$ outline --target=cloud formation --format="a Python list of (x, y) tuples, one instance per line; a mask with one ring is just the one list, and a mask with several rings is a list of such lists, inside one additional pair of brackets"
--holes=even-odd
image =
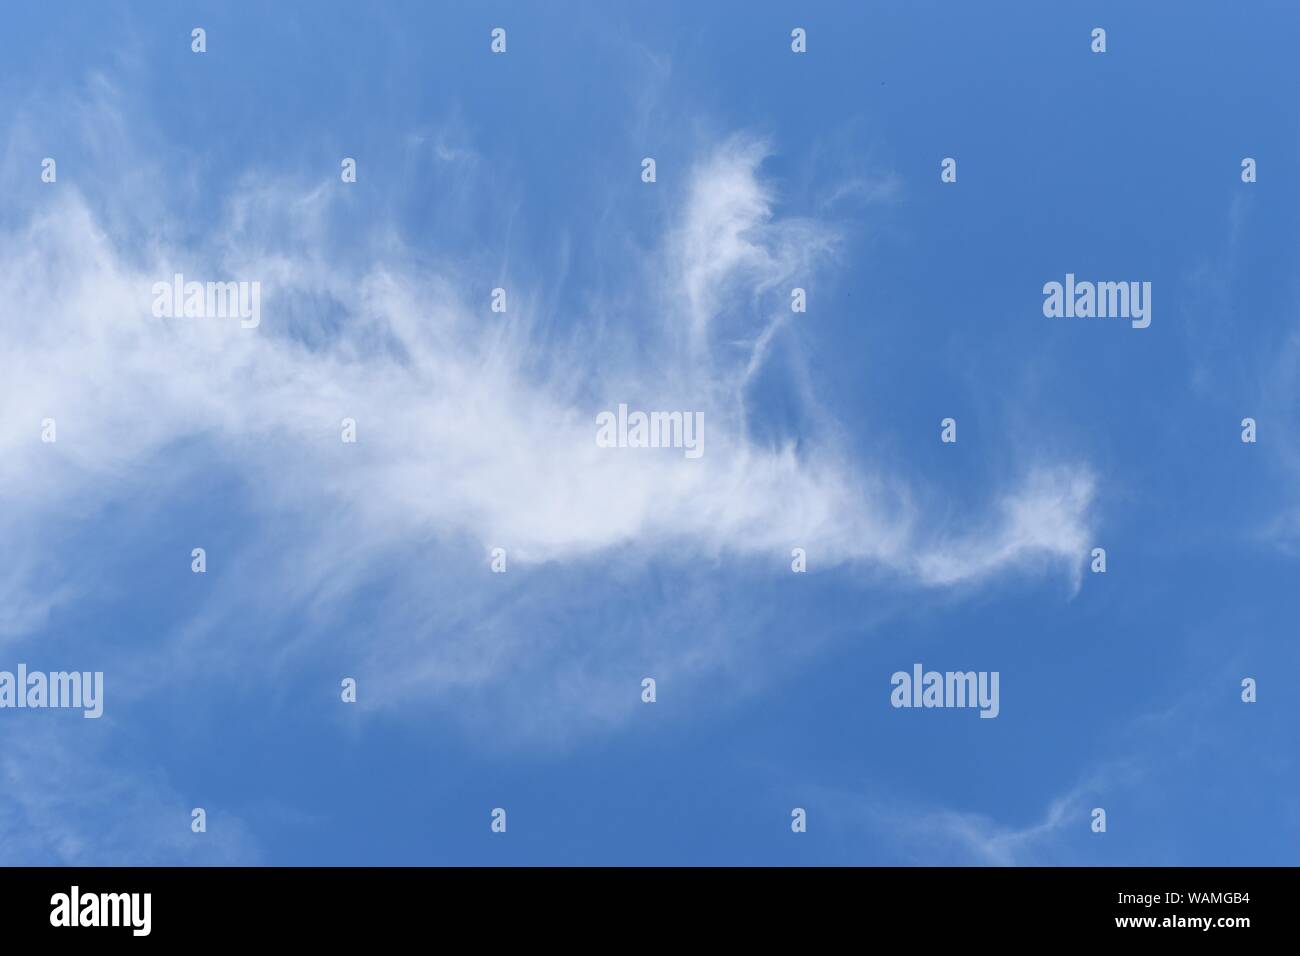
[[(145, 264), (118, 248), (71, 186), (63, 186), (26, 229), (0, 237), (5, 258), (0, 287), (18, 321), (4, 359), (8, 416), (0, 481), (15, 495), (37, 488), (60, 500), (77, 490), (104, 496), (174, 442), (197, 437), (274, 486), (301, 476), (264, 473), (277, 447), (316, 473), (316, 480), (293, 494), (367, 501), (379, 523), (472, 534), (481, 541), (509, 541), (521, 560), (559, 560), (630, 540), (681, 538), (740, 553), (783, 548), (791, 542), (811, 542), (824, 561), (875, 560), (931, 583), (947, 583), (992, 571), (1030, 556), (1077, 560), (1090, 487), (1080, 473), (1040, 472), (1005, 498), (1003, 520), (976, 541), (927, 545), (895, 483), (877, 476), (881, 463), (856, 462), (829, 443), (801, 449), (763, 446), (747, 438), (743, 386), (764, 359), (782, 317), (774, 301), (834, 243), (832, 234), (812, 223), (772, 221), (771, 199), (758, 176), (761, 145), (734, 139), (703, 160), (677, 230), (657, 260), (668, 263), (670, 287), (649, 290), (665, 308), (663, 335), (612, 367), (568, 342), (537, 371), (529, 353), (550, 345), (531, 336), (529, 315), (493, 316), (445, 277), (398, 269), (376, 258), (357, 270), (267, 248), (264, 236), (241, 242), (248, 206), (291, 205), (309, 218), (325, 200), (317, 190), (300, 199), (275, 198), (280, 185), (236, 202), (221, 254), (200, 259), (192, 251), (156, 250)], [(648, 407), (701, 409), (706, 414), (709, 454), (700, 462), (600, 450), (594, 443), (594, 414), (622, 398)], [(259, 279), (265, 289), (267, 326), (254, 332), (212, 319), (153, 319), (146, 291), (176, 271), (216, 278)], [(341, 467), (335, 433), (343, 416), (358, 420), (361, 440)], [(41, 446), (36, 425), (45, 416), (60, 420), (58, 448)], [(732, 322), (721, 342), (713, 328)], [(331, 311), (344, 318), (330, 333)]]

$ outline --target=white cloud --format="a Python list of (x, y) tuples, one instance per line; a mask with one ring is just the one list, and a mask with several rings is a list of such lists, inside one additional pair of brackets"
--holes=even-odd
[(1042, 864), (1044, 852), (1063, 829), (1071, 827), (1085, 833), (1090, 817), (1077, 792), (1051, 801), (1041, 820), (1021, 827), (1006, 826), (979, 814), (945, 811), (899, 819), (908, 836), (931, 845), (943, 846), (977, 864), (1003, 866)]
[[(0, 355), (0, 494), (24, 506), (0, 520), (8, 539), (41, 552), (49, 521), (90, 515), (109, 502), (151, 510), (200, 468), (221, 468), (237, 476), (265, 525), (246, 550), (268, 560), (240, 581), (289, 607), (341, 599), (371, 567), (434, 542), (464, 544), (464, 561), (477, 569), (490, 546), (506, 547), (516, 568), (628, 553), (787, 561), (791, 546), (807, 547), (816, 566), (882, 571), (910, 586), (950, 586), (1018, 567), (1057, 565), (1075, 574), (1084, 558), (1092, 480), (1079, 468), (1038, 468), (959, 528), (929, 521), (907, 476), (855, 451), (805, 380), (790, 384), (806, 411), (807, 431), (788, 441), (755, 441), (746, 391), (752, 376), (778, 351), (797, 363), (797, 340), (781, 335), (791, 285), (835, 253), (836, 233), (821, 223), (775, 217), (771, 187), (759, 176), (764, 144), (735, 137), (701, 159), (679, 217), (626, 294), (642, 308), (555, 330), (527, 308), (531, 289), (511, 289), (511, 313), (493, 316), (475, 296), (492, 285), (422, 261), (383, 228), (337, 252), (332, 211), (339, 188), (245, 180), (214, 240), (200, 248), (163, 242), (129, 245), (100, 221), (72, 182), (60, 182), (25, 227), (0, 233), (0, 299), (7, 305), (7, 346)], [(639, 408), (704, 411), (707, 454), (696, 462), (672, 452), (596, 448), (595, 414), (624, 400)], [(209, 319), (156, 319), (150, 314), (151, 286), (178, 271), (198, 280), (261, 280), (263, 323), (256, 331)], [(14, 603), (0, 625), (19, 633), (47, 610), (52, 595), (72, 584), (43, 573), (3, 584)], [(500, 649), (477, 644), (438, 660), (478, 682), (508, 670)], [(39, 422), (49, 416), (58, 421), (58, 444), (39, 442)], [(358, 444), (338, 441), (343, 417), (358, 421)], [(406, 565), (413, 589), (428, 568)], [(309, 538), (285, 545), (287, 528)], [(459, 583), (488, 593), (491, 582)]]
[(1083, 783), (1050, 800), (1039, 818), (1019, 825), (1005, 823), (985, 814), (940, 807), (919, 806), (882, 791), (865, 794), (836, 789), (816, 788), (816, 804), (828, 817), (832, 826), (849, 838), (850, 848), (865, 834), (882, 839), (891, 853), (925, 865), (1036, 866), (1080, 863), (1080, 849), (1089, 838), (1104, 839), (1091, 833), (1091, 810), (1099, 793), (1110, 791), (1118, 781), (1111, 767), (1094, 770)]
[[(77, 714), (73, 716), (78, 733), (75, 747), (66, 731), (28, 726), (20, 733), (7, 733), (0, 764), (0, 865), (51, 865), (92, 866), (245, 865), (258, 862), (262, 853), (241, 820), (217, 807), (210, 808), (207, 833), (191, 832), (192, 805), (176, 792), (164, 775), (147, 767), (122, 765), (108, 758), (93, 737), (88, 738)], [(107, 722), (92, 733), (109, 731)]]

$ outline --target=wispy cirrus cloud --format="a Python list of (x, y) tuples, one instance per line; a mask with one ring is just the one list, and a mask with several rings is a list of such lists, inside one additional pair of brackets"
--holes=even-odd
[[(6, 734), (0, 767), (0, 866), (31, 865), (35, 860), (47, 865), (93, 866), (247, 865), (259, 862), (263, 853), (242, 820), (215, 807), (205, 833), (194, 833), (191, 828), (193, 804), (188, 802), (159, 770), (107, 756), (101, 741), (67, 733), (67, 729), (48, 726)], [(111, 721), (96, 732), (112, 733)]]
[[(780, 378), (803, 410), (799, 435), (756, 430), (747, 390), (776, 355), (792, 369), (801, 362), (799, 337), (787, 334), (790, 287), (833, 265), (838, 238), (834, 223), (779, 217), (761, 168), (770, 147), (755, 138), (734, 135), (700, 156), (672, 225), (629, 273), (614, 315), (592, 315), (557, 331), (529, 303), (548, 301), (537, 289), (509, 288), (510, 312), (497, 316), (473, 296), (499, 280), (431, 260), (382, 225), (339, 249), (337, 210), (347, 186), (245, 176), (210, 238), (186, 243), (160, 234), (128, 247), (119, 235), (149, 235), (147, 224), (108, 228), (74, 182), (60, 181), (23, 224), (0, 235), (0, 292), (15, 320), (0, 365), (0, 397), (10, 410), (0, 435), (0, 489), (25, 507), (4, 517), (5, 533), (38, 554), (54, 545), (43, 521), (105, 506), (154, 507), (193, 469), (229, 472), (257, 520), (242, 548), (260, 561), (255, 572), (233, 576), (229, 604), (284, 609), (342, 601), (379, 565), (395, 569), (409, 595), (429, 586), (420, 567), (400, 558), (432, 544), (461, 549), (449, 616), (491, 600), (486, 549), (504, 547), (514, 568), (652, 555), (788, 562), (791, 547), (804, 547), (819, 567), (859, 568), (907, 587), (947, 587), (1015, 569), (1055, 566), (1076, 575), (1085, 553), (1093, 481), (1085, 467), (1043, 463), (957, 525), (929, 518), (909, 477), (852, 445), (805, 375)], [(150, 314), (151, 285), (180, 271), (189, 278), (261, 281), (263, 322), (255, 331), (213, 319), (157, 319)], [(705, 457), (596, 447), (595, 415), (624, 401), (640, 408), (703, 411)], [(445, 636), (422, 651), (469, 683), (489, 683), (511, 672), (507, 654), (491, 639), (461, 646)], [(71, 582), (44, 577), (8, 583), (18, 608), (6, 619), (15, 637)], [(395, 599), (411, 616), (396, 629), (427, 631), (422, 601)], [(559, 666), (582, 648), (531, 649)], [(58, 443), (41, 444), (39, 422), (57, 420)], [(340, 421), (357, 421), (357, 444), (339, 442)], [(200, 633), (222, 615), (204, 610), (186, 631)], [(503, 636), (521, 623), (494, 617)], [(408, 661), (406, 674), (432, 670)]]

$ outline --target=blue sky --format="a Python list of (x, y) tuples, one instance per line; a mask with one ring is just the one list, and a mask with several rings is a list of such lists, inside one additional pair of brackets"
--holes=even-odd
[[(1295, 864), (1300, 831), (1296, 753), (1300, 528), (1297, 146), (1292, 5), (1185, 3), (1176, 18), (1120, 4), (463, 3), (83, 4), (9, 10), (0, 40), (0, 299), (7, 342), (0, 359), (0, 669), (104, 671), (105, 714), (0, 709), (0, 862), (8, 864)], [(706, 454), (596, 447), (595, 415), (618, 405), (704, 413)], [(173, 276), (261, 282), (261, 324), (151, 316), (150, 286)], [(1044, 317), (1042, 286), (1065, 277), (1152, 283), (1152, 323)], [(1000, 673), (1000, 713), (890, 707), (891, 674), (925, 668)], [(1091, 548), (1107, 549), (1107, 573), (1089, 572)], [(942, 158), (958, 160), (958, 182), (940, 182)], [(492, 808), (508, 810), (507, 833), (490, 832)], [(341, 418), (357, 420), (357, 443), (340, 442)], [(807, 312), (790, 312), (791, 288), (807, 289)], [(958, 420), (958, 442), (939, 441), (943, 418)], [(1258, 442), (1241, 442), (1242, 418), (1258, 420)], [(1107, 52), (1090, 52), (1092, 28), (1107, 29)], [(357, 703), (339, 700), (345, 676), (358, 680)], [(1242, 158), (1257, 159), (1258, 182), (1241, 182)], [(507, 573), (489, 570), (492, 548), (507, 550)], [(790, 831), (793, 807), (807, 809), (807, 833)], [(506, 53), (490, 53), (492, 28), (507, 30)], [(191, 573), (192, 548), (207, 550), (207, 573)], [(808, 572), (791, 573), (793, 547), (807, 550)], [(207, 832), (190, 832), (193, 807), (208, 811)], [(207, 53), (190, 51), (192, 28), (207, 30)], [(342, 158), (357, 159), (357, 182), (340, 181)]]

